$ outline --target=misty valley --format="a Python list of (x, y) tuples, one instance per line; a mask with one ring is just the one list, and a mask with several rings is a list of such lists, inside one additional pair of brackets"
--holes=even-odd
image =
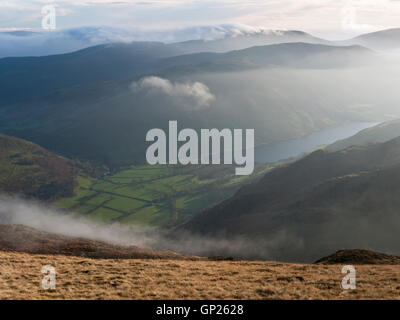
[[(27, 40), (12, 54), (12, 46), (1, 45), (14, 35), (0, 33), (0, 215), (3, 224), (22, 225), (44, 232), (91, 239), (120, 246), (132, 245), (146, 249), (173, 251), (180, 255), (288, 261), (309, 263), (338, 250), (359, 248), (400, 255), (397, 237), (400, 220), (397, 212), (400, 176), (400, 99), (397, 86), (400, 70), (398, 53), (379, 44), (392, 35), (392, 31), (341, 41), (328, 41), (300, 31), (242, 33), (217, 39), (176, 42), (136, 41), (107, 41), (83, 45), (80, 36), (89, 29), (72, 32), (57, 32), (47, 35), (17, 34)], [(50, 37), (70, 39), (62, 46), (55, 48)], [(400, 47), (399, 29), (391, 41)], [(90, 29), (90, 36), (104, 30)], [(25, 56), (26, 49), (37, 53)], [(119, 30), (109, 30), (110, 36)]]

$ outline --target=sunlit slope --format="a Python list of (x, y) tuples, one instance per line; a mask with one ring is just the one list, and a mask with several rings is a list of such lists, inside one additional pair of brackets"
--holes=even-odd
[[(1, 263), (0, 270), (0, 299), (168, 299), (324, 299), (398, 299), (398, 284), (396, 280), (400, 270), (400, 265), (370, 265), (356, 266), (357, 274), (357, 290), (342, 290), (341, 283), (344, 276), (341, 272), (343, 265), (317, 265), (289, 264), (277, 262), (243, 261), (188, 261), (166, 260), (110, 260), (52, 255), (37, 255), (21, 253), (0, 252)], [(44, 290), (40, 285), (44, 275), (40, 272), (43, 266), (50, 264), (55, 266), (57, 274), (56, 290)]]
[(44, 200), (49, 200), (72, 195), (74, 186), (75, 170), (71, 161), (53, 154), (33, 143), (20, 139), (3, 135), (0, 134), (0, 192), (19, 194)]

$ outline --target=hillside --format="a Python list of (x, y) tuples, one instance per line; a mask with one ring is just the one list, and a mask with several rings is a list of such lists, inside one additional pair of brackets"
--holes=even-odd
[(74, 188), (76, 171), (71, 161), (56, 155), (33, 143), (21, 139), (0, 134), (0, 191), (7, 193), (14, 193), (36, 198), (43, 200), (53, 200), (61, 197), (72, 196)]
[(374, 265), (400, 265), (400, 257), (377, 252), (359, 249), (355, 249), (353, 250), (340, 250), (333, 254), (326, 257), (320, 259), (315, 262), (317, 264), (339, 264), (362, 265), (367, 265), (365, 264)]
[[(294, 163), (269, 172), (260, 181), (245, 187), (238, 191), (234, 197), (201, 213), (175, 231), (174, 238), (177, 232), (190, 232), (208, 237), (226, 237), (232, 239), (242, 238), (258, 249), (251, 254), (269, 259), (296, 261), (313, 261), (339, 248), (350, 248), (359, 247), (396, 254), (400, 252), (397, 239), (400, 222), (398, 214), (400, 187), (400, 137), (385, 143), (361, 147), (354, 147), (335, 152), (319, 150)], [(237, 254), (247, 256), (251, 253), (239, 250)]]
[[(86, 239), (76, 238), (38, 231), (21, 225), (0, 225), (0, 290), (0, 299), (179, 299), (288, 299), (292, 300), (307, 299), (392, 299), (397, 297), (397, 290), (393, 290), (393, 275), (400, 271), (399, 259), (385, 254), (363, 250), (340, 251), (335, 254), (321, 260), (316, 264), (289, 264), (273, 261), (234, 261), (211, 259), (179, 255), (170, 251), (158, 251), (141, 249), (133, 246), (123, 247)], [(357, 290), (342, 290), (341, 283), (343, 276), (341, 269), (343, 264), (356, 264), (357, 276)], [(44, 275), (40, 272), (45, 265), (54, 266), (56, 273), (56, 290), (43, 290), (40, 285)], [(365, 259), (360, 264), (354, 256)]]
[(400, 120), (394, 120), (379, 124), (373, 127), (365, 129), (354, 135), (346, 139), (336, 141), (336, 142), (326, 147), (327, 150), (339, 150), (347, 148), (347, 147), (359, 145), (360, 146), (369, 144), (386, 142), (390, 140), (400, 136)]
[[(400, 265), (366, 265), (356, 266), (357, 274), (357, 290), (343, 290), (340, 285), (344, 276), (341, 272), (341, 265), (318, 265), (288, 264), (277, 262), (243, 261), (197, 261), (158, 259), (143, 260), (133, 259), (117, 260), (91, 259), (80, 257), (71, 257), (59, 255), (38, 255), (0, 251), (0, 258), (2, 262), (0, 266), (0, 299), (141, 299), (187, 300), (192, 299), (255, 299), (259, 300), (272, 299), (298, 300), (303, 299), (333, 299), (337, 300), (358, 299), (398, 299), (398, 275), (400, 271)], [(56, 269), (56, 290), (43, 290), (40, 285), (44, 275), (40, 272), (43, 266), (51, 264)]]

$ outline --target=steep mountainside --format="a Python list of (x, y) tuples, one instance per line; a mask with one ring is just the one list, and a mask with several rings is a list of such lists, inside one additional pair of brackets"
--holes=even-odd
[(0, 192), (23, 194), (29, 197), (33, 197), (45, 200), (49, 200), (72, 195), (74, 186), (75, 170), (71, 161), (53, 154), (33, 143), (17, 138), (7, 136), (0, 134)]
[(306, 261), (310, 261), (338, 249), (359, 247), (398, 254), (400, 249), (398, 238), (398, 231), (400, 227), (400, 217), (398, 210), (400, 203), (400, 137), (389, 142), (363, 147), (353, 147), (337, 152), (332, 152), (319, 150), (292, 164), (273, 170), (258, 182), (244, 187), (232, 198), (200, 214), (176, 231), (189, 231), (196, 234), (218, 237), (222, 235), (233, 238), (240, 237), (258, 242), (259, 248), (259, 255), (270, 258)]

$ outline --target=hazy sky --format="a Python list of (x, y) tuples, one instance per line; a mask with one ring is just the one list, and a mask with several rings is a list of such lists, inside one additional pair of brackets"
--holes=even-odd
[(335, 39), (344, 38), (358, 34), (387, 28), (400, 26), (400, 0), (224, 0), (68, 0), (51, 1), (47, 0), (0, 0), (0, 29), (19, 29), (23, 28), (40, 29), (42, 16), (41, 7), (47, 4), (57, 4), (57, 28), (62, 29), (81, 26), (96, 26), (101, 25), (128, 28), (155, 29), (171, 29), (202, 25), (216, 25), (226, 23), (234, 23), (264, 27), (270, 29), (295, 29), (307, 31), (319, 36)]

